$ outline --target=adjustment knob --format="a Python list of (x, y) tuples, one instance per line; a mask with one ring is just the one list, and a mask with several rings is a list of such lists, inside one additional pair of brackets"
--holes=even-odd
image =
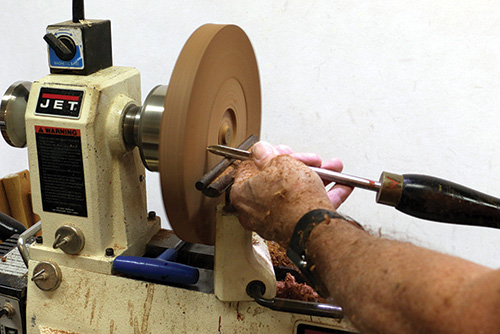
[(85, 242), (85, 238), (83, 232), (79, 228), (67, 225), (63, 225), (56, 230), (53, 246), (54, 249), (60, 249), (67, 254), (73, 255), (77, 254), (84, 248)]
[(62, 280), (62, 272), (57, 264), (49, 261), (42, 261), (37, 264), (34, 269), (31, 281), (33, 281), (37, 287), (44, 291), (52, 291), (58, 288)]
[(63, 36), (57, 37), (51, 33), (47, 33), (43, 38), (47, 43), (55, 52), (58, 57), (62, 60), (67, 61), (72, 60), (76, 53), (76, 46), (74, 42), (71, 38), (67, 36)]
[(14, 316), (16, 313), (16, 311), (14, 307), (11, 303), (7, 302), (6, 302), (2, 308), (0, 310), (0, 318), (3, 318), (1, 317), (6, 316), (10, 318)]

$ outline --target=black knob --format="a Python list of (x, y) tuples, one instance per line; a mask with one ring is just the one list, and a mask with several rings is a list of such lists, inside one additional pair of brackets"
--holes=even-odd
[(68, 61), (74, 57), (76, 53), (76, 46), (74, 42), (71, 38), (67, 36), (63, 36), (57, 37), (52, 33), (48, 33), (43, 37), (50, 47), (54, 50), (56, 54), (61, 60)]

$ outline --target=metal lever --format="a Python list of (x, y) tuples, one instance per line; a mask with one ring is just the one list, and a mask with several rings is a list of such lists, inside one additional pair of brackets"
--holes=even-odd
[(62, 60), (68, 61), (72, 59), (76, 52), (76, 48), (73, 41), (67, 36), (63, 36), (60, 38), (56, 37), (53, 33), (47, 33), (43, 38), (47, 43), (55, 52), (58, 57)]
[(130, 256), (117, 256), (113, 262), (113, 269), (118, 272), (138, 277), (160, 281), (167, 283), (186, 284), (196, 284), (199, 278), (199, 272), (198, 268), (174, 262), (177, 255), (178, 250), (186, 244), (184, 241), (180, 241), (173, 249), (168, 249), (161, 254), (156, 258), (150, 258)]
[(265, 285), (259, 281), (252, 281), (247, 286), (247, 294), (255, 300), (259, 305), (278, 311), (291, 313), (295, 313), (313, 316), (318, 316), (338, 319), (342, 319), (344, 316), (343, 309), (338, 306), (326, 304), (300, 301), (279, 298), (269, 299), (263, 298), (265, 291)]
[(33, 225), (28, 229), (21, 234), (18, 238), (17, 246), (20, 253), (26, 266), (28, 266), (28, 263), (30, 259), (29, 250), (27, 246), (27, 241), (31, 238), (38, 232), (42, 229), (42, 225), (41, 221), (39, 221)]

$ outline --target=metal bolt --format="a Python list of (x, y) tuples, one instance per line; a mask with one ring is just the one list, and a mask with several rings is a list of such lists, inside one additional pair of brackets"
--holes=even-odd
[(105, 256), (110, 257), (114, 256), (114, 249), (112, 248), (106, 248), (105, 251)]
[(148, 212), (148, 219), (150, 220), (154, 220), (156, 217), (156, 213), (155, 211), (152, 211)]
[(39, 244), (43, 244), (43, 236), (37, 236), (35, 239), (36, 243)]

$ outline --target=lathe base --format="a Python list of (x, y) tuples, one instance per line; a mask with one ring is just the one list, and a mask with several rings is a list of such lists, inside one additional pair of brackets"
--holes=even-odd
[[(58, 290), (50, 292), (41, 291), (29, 280), (28, 291), (27, 332), (31, 334), (52, 334), (115, 333), (119, 334), (134, 333), (280, 333), (293, 334), (297, 322), (302, 321), (332, 326), (340, 331), (357, 332), (347, 321), (345, 321), (272, 311), (252, 302), (221, 302), (213, 294), (151, 283), (122, 277), (84, 271), (72, 268), (60, 267), (64, 278)], [(36, 266), (36, 261), (30, 261), (30, 267)]]

